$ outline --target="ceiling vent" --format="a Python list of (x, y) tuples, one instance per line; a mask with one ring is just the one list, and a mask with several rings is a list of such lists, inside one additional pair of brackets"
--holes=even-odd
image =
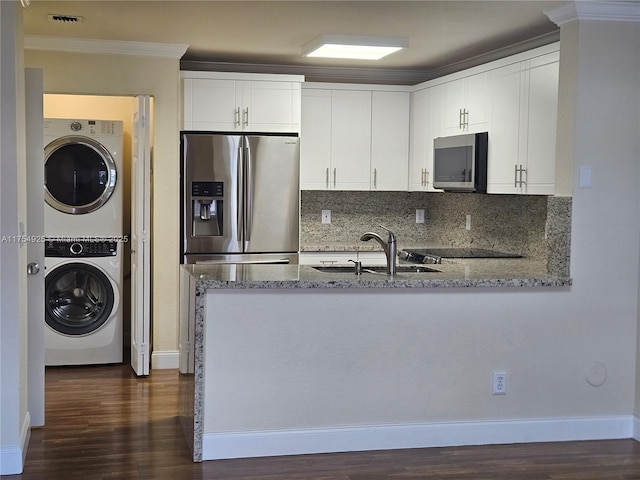
[(52, 14), (47, 15), (49, 22), (59, 23), (72, 24), (83, 23), (83, 17), (81, 16), (70, 15)]

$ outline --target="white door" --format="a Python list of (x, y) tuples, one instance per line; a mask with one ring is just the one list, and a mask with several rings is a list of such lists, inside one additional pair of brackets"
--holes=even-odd
[(150, 283), (151, 279), (150, 244), (151, 169), (150, 146), (150, 96), (137, 96), (137, 109), (134, 113), (132, 139), (131, 192), (131, 366), (138, 376), (149, 375), (150, 359), (150, 324), (151, 306)]
[(44, 342), (45, 316), (44, 309), (44, 227), (44, 160), (43, 117), (43, 70), (31, 68), (25, 70), (25, 95), (26, 146), (27, 212), (26, 243), (28, 268), (27, 292), (28, 298), (27, 306), (28, 330), (28, 408), (32, 426), (44, 426), (45, 347)]

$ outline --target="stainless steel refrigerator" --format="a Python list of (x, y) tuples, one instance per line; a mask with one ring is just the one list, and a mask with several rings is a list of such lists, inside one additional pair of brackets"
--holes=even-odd
[(299, 137), (291, 134), (251, 134), (243, 135), (212, 132), (181, 132), (181, 190), (182, 208), (181, 263), (298, 263), (299, 237)]

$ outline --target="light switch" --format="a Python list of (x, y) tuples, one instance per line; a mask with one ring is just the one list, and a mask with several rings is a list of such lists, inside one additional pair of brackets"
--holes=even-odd
[(425, 209), (416, 209), (416, 223), (418, 224), (425, 223)]
[(592, 188), (592, 168), (589, 166), (581, 166), (579, 170), (579, 188)]
[(322, 210), (321, 217), (321, 223), (324, 224), (330, 224), (331, 222), (331, 210)]

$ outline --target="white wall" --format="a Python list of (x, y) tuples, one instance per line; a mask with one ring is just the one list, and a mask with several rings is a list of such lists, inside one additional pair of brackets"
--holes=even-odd
[[(608, 295), (613, 303), (619, 295), (638, 295), (637, 275), (619, 264), (626, 261), (636, 267), (640, 242), (637, 237), (639, 217), (638, 179), (640, 175), (640, 58), (638, 54), (640, 47), (640, 27), (637, 23), (582, 22), (579, 27), (577, 108), (576, 112), (575, 173), (581, 165), (592, 166), (595, 180), (594, 189), (576, 190), (574, 197), (574, 226), (578, 221), (583, 227), (573, 233), (572, 272), (587, 275), (594, 286), (594, 295)], [(610, 275), (629, 279), (629, 286), (634, 285), (633, 291), (609, 293), (608, 275), (594, 274), (593, 253), (603, 248), (614, 253), (615, 268), (609, 267)], [(640, 371), (635, 376), (636, 387), (635, 414), (640, 414)], [(638, 316), (634, 330), (629, 330), (629, 337), (638, 338)], [(617, 315), (616, 302), (607, 316), (607, 320)], [(640, 370), (640, 359), (637, 352), (635, 362), (636, 370)], [(640, 343), (636, 342), (636, 352)]]
[(0, 254), (0, 338), (0, 377), (2, 381), (0, 388), (0, 474), (20, 473), (29, 435), (29, 421), (27, 407), (27, 366), (26, 261), (26, 246), (11, 238), (26, 233), (26, 199), (24, 186), (26, 181), (25, 150), (24, 69), (22, 51), (22, 11), (18, 2), (3, 0), (0, 4), (0, 164), (0, 177), (2, 184), (0, 191), (0, 235), (6, 240), (1, 243)]
[(148, 94), (154, 98), (153, 179), (154, 184), (152, 253), (153, 297), (152, 317), (153, 327), (153, 350), (175, 352), (177, 348), (179, 238), (179, 132), (180, 128), (179, 71), (179, 59), (118, 55), (108, 55), (29, 51), (24, 54), (27, 65), (44, 69), (44, 93), (68, 93), (88, 95), (106, 95), (129, 96), (139, 94)]

